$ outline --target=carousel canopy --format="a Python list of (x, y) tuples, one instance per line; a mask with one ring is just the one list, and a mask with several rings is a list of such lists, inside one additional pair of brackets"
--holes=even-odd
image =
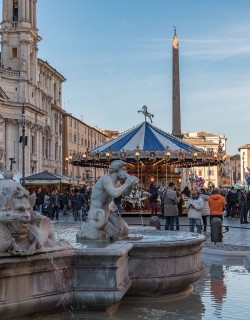
[(99, 152), (114, 151), (131, 150), (135, 150), (139, 147), (140, 150), (145, 151), (165, 151), (167, 146), (170, 150), (195, 151), (202, 151), (194, 146), (188, 144), (172, 135), (165, 132), (149, 123), (145, 121), (144, 122), (127, 131), (120, 136), (97, 148), (90, 151), (92, 152), (101, 151)]
[(69, 163), (76, 166), (91, 167), (108, 167), (111, 161), (119, 159), (123, 160), (131, 164), (139, 161), (149, 165), (162, 163), (173, 163), (179, 166), (190, 167), (194, 165), (200, 166), (217, 164), (225, 159), (222, 158), (224, 154), (221, 145), (217, 152), (211, 151), (205, 151), (187, 143), (176, 137), (167, 133), (151, 124), (144, 120), (144, 122), (127, 131), (118, 137), (90, 151), (82, 152), (73, 152), (68, 159)]

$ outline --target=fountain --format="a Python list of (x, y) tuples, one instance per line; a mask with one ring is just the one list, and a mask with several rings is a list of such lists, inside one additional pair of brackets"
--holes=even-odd
[[(182, 296), (184, 292), (190, 292), (190, 286), (203, 274), (200, 259), (201, 244), (206, 239), (201, 235), (183, 232), (159, 231), (152, 227), (129, 228), (124, 220), (109, 209), (110, 202), (113, 197), (129, 193), (137, 182), (137, 178), (127, 174), (124, 162), (119, 160), (112, 163), (108, 174), (100, 178), (93, 189), (91, 206), (87, 223), (83, 222), (77, 234), (76, 245), (71, 246), (65, 241), (56, 241), (54, 230), (49, 219), (33, 211), (34, 199), (22, 186), (11, 180), (6, 173), (5, 180), (0, 182), (1, 205), (0, 210), (0, 225), (4, 232), (0, 242), (0, 313), (1, 319), (19, 319), (23, 316), (32, 315), (45, 311), (66, 310), (70, 307), (76, 310), (112, 311), (125, 296), (149, 296), (170, 295)], [(119, 178), (125, 181), (122, 185), (117, 185)]]

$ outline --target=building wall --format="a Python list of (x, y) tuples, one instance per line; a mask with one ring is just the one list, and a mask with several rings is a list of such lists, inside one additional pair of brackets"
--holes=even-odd
[(63, 131), (63, 141), (65, 142), (63, 145), (63, 174), (71, 176), (74, 181), (78, 181), (82, 183), (91, 184), (99, 177), (104, 174), (104, 170), (97, 168), (86, 168), (78, 166), (72, 166), (70, 163), (69, 158), (74, 152), (83, 154), (89, 150), (93, 149), (105, 143), (107, 138), (107, 136), (100, 131), (95, 128), (88, 125), (82, 121), (76, 118), (70, 114), (64, 114), (63, 117), (64, 130)]
[[(192, 144), (196, 147), (203, 149), (205, 151), (213, 151), (216, 153), (218, 150), (219, 145), (221, 145), (224, 152), (226, 152), (226, 142), (227, 140), (225, 136), (219, 135), (213, 133), (201, 132), (185, 132), (183, 138), (187, 143)], [(218, 187), (224, 184), (224, 178), (221, 174), (221, 166), (207, 166), (205, 167), (195, 167), (191, 170), (193, 175), (201, 176), (205, 181), (205, 187), (213, 186)]]

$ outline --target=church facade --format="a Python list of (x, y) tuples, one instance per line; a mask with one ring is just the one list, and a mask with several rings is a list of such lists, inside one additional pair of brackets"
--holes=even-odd
[[(62, 108), (62, 84), (67, 79), (46, 61), (38, 58), (38, 44), (42, 39), (38, 33), (37, 27), (36, 0), (3, 0), (2, 20), (0, 32), (1, 36), (1, 56), (0, 79), (0, 170), (5, 170), (11, 168), (22, 173), (23, 165), (23, 159), (25, 159), (25, 173), (30, 174), (40, 172), (44, 170), (54, 173), (62, 174), (62, 130), (64, 110)], [(23, 137), (26, 141), (23, 148)]]

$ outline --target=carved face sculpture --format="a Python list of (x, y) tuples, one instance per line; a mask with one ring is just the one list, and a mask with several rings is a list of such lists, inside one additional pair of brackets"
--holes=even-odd
[(25, 238), (28, 232), (28, 224), (31, 219), (31, 207), (29, 202), (27, 198), (25, 197), (21, 197), (23, 198), (15, 198), (11, 201), (12, 205), (12, 210), (16, 216), (15, 222), (12, 223), (12, 230), (13, 236), (20, 239), (21, 238)]

